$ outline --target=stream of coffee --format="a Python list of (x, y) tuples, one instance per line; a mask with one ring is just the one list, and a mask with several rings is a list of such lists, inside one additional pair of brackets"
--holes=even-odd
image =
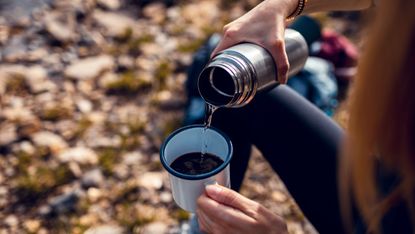
[(208, 137), (206, 133), (207, 129), (211, 126), (212, 117), (214, 113), (217, 109), (218, 107), (206, 103), (206, 112), (204, 124), (204, 127), (202, 135), (202, 148), (201, 153), (202, 157), (201, 158), (201, 162), (203, 162), (204, 156), (207, 152), (208, 145), (209, 141)]

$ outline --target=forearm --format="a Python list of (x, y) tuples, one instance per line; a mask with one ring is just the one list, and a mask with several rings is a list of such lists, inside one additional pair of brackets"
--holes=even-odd
[[(369, 8), (374, 0), (307, 0), (304, 8), (302, 14), (306, 14), (325, 11), (347, 11), (360, 10)], [(278, 15), (280, 14), (286, 17), (290, 16), (294, 12), (298, 6), (300, 0), (266, 0), (257, 6), (257, 8), (261, 8), (265, 11), (271, 11)]]
[[(303, 14), (318, 12), (325, 11), (343, 11), (360, 10), (369, 8), (372, 4), (373, 0), (308, 0), (303, 12)], [(298, 0), (297, 0), (293, 0), (291, 1), (298, 2)]]

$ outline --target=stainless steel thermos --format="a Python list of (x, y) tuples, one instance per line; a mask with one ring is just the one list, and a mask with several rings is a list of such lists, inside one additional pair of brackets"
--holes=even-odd
[[(268, 90), (278, 84), (275, 63), (270, 53), (260, 46), (250, 43), (243, 43), (231, 47), (220, 52), (213, 58), (208, 63), (199, 76), (198, 85), (199, 91), (203, 99), (208, 103), (214, 106), (221, 107), (240, 107), (246, 105), (252, 100), (256, 93), (264, 90)], [(285, 47), (290, 65), (288, 73), (289, 77), (300, 71), (303, 67), (308, 56), (308, 49), (306, 41), (301, 34), (294, 30), (290, 29), (285, 29)]]

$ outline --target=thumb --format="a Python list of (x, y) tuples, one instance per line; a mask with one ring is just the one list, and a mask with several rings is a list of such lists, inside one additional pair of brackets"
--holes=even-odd
[(247, 198), (232, 190), (222, 186), (218, 185), (209, 185), (205, 187), (206, 193), (211, 199), (212, 199), (224, 205), (226, 205), (242, 211), (246, 211), (253, 207), (257, 207), (257, 203)]

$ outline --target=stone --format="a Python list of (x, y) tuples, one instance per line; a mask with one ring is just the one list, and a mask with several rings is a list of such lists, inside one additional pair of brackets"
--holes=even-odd
[(167, 233), (168, 229), (168, 225), (162, 222), (154, 222), (149, 224), (148, 224), (143, 227), (140, 233), (145, 234), (158, 234)]
[(86, 230), (84, 234), (120, 234), (124, 233), (124, 232), (123, 228), (117, 225), (105, 224), (107, 225), (95, 226), (97, 227), (92, 227)]
[(17, 227), (17, 226), (19, 222), (19, 221), (16, 215), (11, 215), (7, 216), (4, 220), (4, 223), (8, 226), (14, 228), (12, 227)]
[(45, 16), (45, 27), (47, 32), (53, 37), (57, 40), (65, 43), (74, 41), (76, 37), (76, 34), (74, 30), (70, 24), (65, 24), (57, 20), (57, 15), (55, 14), (49, 14)]
[(164, 203), (171, 203), (173, 199), (171, 193), (169, 192), (164, 192), (160, 193), (160, 201)]
[(58, 133), (66, 140), (70, 140), (77, 134), (78, 126), (73, 120), (60, 120), (55, 124), (55, 128)]
[(159, 105), (160, 108), (167, 110), (172, 110), (182, 108), (184, 104), (184, 100), (178, 95), (173, 95), (172, 91), (164, 90), (159, 92), (154, 96), (153, 101), (154, 103)]
[(4, 46), (2, 46), (2, 54), (5, 62), (14, 63), (15, 63), (22, 60), (26, 57), (27, 51), (27, 43), (25, 42), (25, 38), (22, 36), (14, 36), (9, 39), (8, 43)]
[(0, 146), (6, 146), (12, 143), (17, 140), (16, 128), (15, 125), (11, 124), (2, 124), (4, 125), (0, 125), (1, 126), (0, 137)]
[(32, 155), (36, 152), (36, 148), (28, 141), (24, 141), (19, 144), (19, 150), (27, 154)]
[(72, 63), (65, 69), (64, 74), (66, 77), (71, 78), (77, 80), (87, 80), (95, 78), (101, 74), (105, 71), (112, 70), (114, 66), (114, 60), (111, 56), (105, 55), (101, 55), (94, 57), (90, 57), (83, 59), (77, 60)]
[(98, 84), (99, 87), (102, 88), (107, 88), (109, 84), (113, 83), (119, 79), (119, 78), (115, 73), (109, 72), (99, 77)]
[(28, 232), (31, 233), (36, 233), (39, 229), (41, 226), (41, 222), (38, 220), (32, 219), (28, 219), (30, 220), (25, 221), (23, 225)]
[(125, 35), (128, 29), (129, 30), (134, 30), (136, 26), (136, 23), (134, 19), (119, 13), (105, 12), (99, 10), (95, 10), (93, 13), (93, 19), (101, 26), (105, 29), (105, 33), (104, 34), (111, 37), (121, 37)]
[(144, 154), (140, 151), (135, 151), (133, 152), (129, 152), (125, 154), (122, 156), (123, 160), (123, 163), (127, 165), (136, 165), (141, 163), (144, 159)]
[(68, 144), (64, 141), (62, 137), (58, 135), (48, 131), (42, 131), (34, 134), (33, 133), (32, 140), (36, 146), (34, 147), (48, 147), (51, 151), (52, 153), (57, 154), (58, 154), (67, 148), (68, 148)]
[[(37, 65), (29, 67), (27, 67), (20, 65), (2, 65), (0, 68), (0, 76), (7, 79), (11, 79), (17, 76), (23, 77), (25, 81), (29, 87), (31, 92), (35, 94), (45, 91), (49, 91), (52, 92), (57, 90), (57, 86), (54, 83), (47, 79), (47, 73), (46, 69), (41, 66)], [(1, 88), (0, 89), (0, 93), (2, 93)]]
[(104, 182), (104, 177), (101, 170), (97, 168), (86, 172), (83, 176), (81, 180), (81, 185), (85, 188), (96, 187), (100, 187)]
[(93, 203), (97, 202), (102, 196), (103, 194), (101, 190), (97, 188), (89, 188), (87, 191), (87, 196), (89, 201)]
[(106, 9), (112, 10), (116, 10), (120, 8), (121, 4), (120, 0), (98, 0), (97, 3), (100, 6), (104, 7)]
[(165, 5), (159, 2), (155, 2), (157, 3), (152, 3), (147, 5), (143, 10), (143, 15), (148, 18), (153, 22), (158, 24), (162, 24), (166, 19), (166, 9)]
[(271, 195), (272, 199), (277, 202), (284, 202), (288, 199), (287, 194), (286, 196), (283, 192), (279, 191), (273, 191)]
[(39, 93), (46, 91), (51, 92), (57, 91), (58, 88), (55, 83), (54, 83), (47, 78), (48, 75), (46, 69), (40, 66), (35, 66), (27, 68), (26, 76), (26, 80), (32, 93), (36, 94)]
[(46, 215), (57, 215), (75, 211), (76, 207), (76, 205), (82, 194), (80, 191), (76, 190), (75, 191), (71, 191), (53, 198), (51, 200), (48, 204), (49, 206), (49, 214)]
[(125, 55), (121, 55), (118, 59), (118, 63), (119, 67), (123, 68), (121, 69), (127, 69), (125, 70), (131, 69), (134, 65), (135, 62), (133, 58), (129, 56)]
[(77, 101), (76, 100), (76, 105), (79, 110), (83, 113), (87, 113), (91, 112), (93, 108), (93, 103), (86, 99), (81, 99)]
[(64, 151), (58, 155), (58, 159), (62, 162), (76, 162), (80, 164), (96, 164), (98, 161), (98, 157), (96, 153), (92, 150), (90, 148), (82, 147), (76, 147), (74, 148), (70, 148)]
[(163, 184), (162, 173), (158, 172), (146, 172), (138, 178), (138, 185), (148, 189), (153, 189), (157, 190), (162, 188)]

